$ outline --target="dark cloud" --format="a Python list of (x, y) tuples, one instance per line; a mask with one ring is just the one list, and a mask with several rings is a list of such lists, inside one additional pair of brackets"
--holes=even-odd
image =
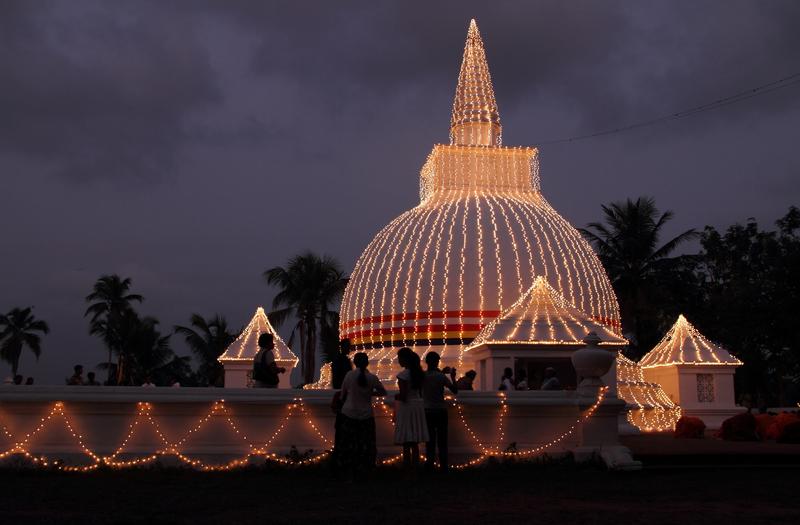
[[(268, 306), (272, 292), (259, 278), (263, 270), (306, 248), (333, 254), (349, 269), (372, 236), (393, 217), (417, 203), (418, 171), (433, 143), (447, 141), (450, 108), (469, 18), (477, 17), (485, 42), (508, 145), (527, 145), (640, 121), (700, 104), (800, 71), (800, 4), (794, 1), (473, 1), (175, 1), (107, 2), (98, 0), (8, 1), (0, 2), (0, 219), (12, 228), (0, 246), (0, 310), (31, 304), (52, 324), (40, 366), (24, 360), (24, 369), (55, 381), (77, 360), (91, 365), (103, 358), (102, 344), (86, 334), (83, 298), (98, 275), (116, 271), (132, 277), (137, 291), (145, 295), (144, 312), (158, 316), (164, 327), (186, 322), (190, 312), (227, 314), (233, 324), (243, 323), (259, 303)], [(754, 216), (767, 225), (800, 199), (800, 161), (794, 153), (800, 112), (800, 85), (688, 119), (603, 138), (541, 147), (543, 189), (549, 201), (576, 226), (598, 218), (600, 203), (646, 194), (676, 213), (672, 231), (709, 224), (722, 226)]]
[(173, 168), (176, 152), (186, 138), (186, 116), (215, 102), (221, 97), (204, 49), (198, 46), (192, 25), (177, 17), (165, 18), (156, 10), (135, 10), (133, 5), (67, 2), (58, 3), (4, 2), (3, 7), (0, 70), (4, 72), (3, 88), (0, 92), (0, 151), (51, 161), (57, 174), (74, 179), (121, 178), (149, 179), (164, 176)]

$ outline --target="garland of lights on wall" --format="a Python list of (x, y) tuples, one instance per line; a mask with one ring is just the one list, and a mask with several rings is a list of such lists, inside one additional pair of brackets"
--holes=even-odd
[[(37, 466), (75, 472), (88, 472), (104, 467), (119, 469), (138, 467), (153, 463), (162, 457), (174, 457), (184, 464), (202, 471), (224, 471), (251, 465), (251, 458), (259, 458), (285, 465), (298, 466), (316, 464), (329, 456), (332, 450), (332, 439), (325, 435), (309, 415), (302, 398), (296, 398), (286, 406), (286, 413), (271, 436), (261, 444), (256, 444), (239, 429), (223, 400), (213, 402), (208, 413), (204, 416), (177, 441), (171, 443), (152, 416), (152, 403), (138, 402), (136, 413), (123, 440), (110, 456), (98, 455), (85, 444), (84, 437), (75, 428), (67, 412), (65, 403), (60, 401), (54, 403), (46, 416), (42, 417), (35, 429), (26, 435), (22, 441), (16, 441), (5, 425), (0, 424), (3, 433), (14, 445), (0, 455), (0, 460), (16, 456), (25, 458)], [(189, 439), (215, 417), (221, 418), (248, 448), (248, 452), (240, 457), (221, 464), (209, 463), (190, 457), (181, 451)], [(461, 404), (451, 397), (447, 399), (457, 411), (462, 424), (478, 448), (478, 456), (463, 463), (452, 465), (457, 470), (477, 465), (492, 457), (533, 457), (560, 443), (573, 434), (580, 424), (590, 418), (602, 403), (608, 388), (603, 386), (592, 405), (582, 413), (566, 430), (547, 442), (534, 448), (520, 451), (503, 450), (497, 447), (490, 447), (480, 440), (468, 423)], [(51, 424), (54, 419), (59, 419), (82, 452), (93, 461), (87, 465), (68, 465), (58, 460), (31, 452), (31, 440)], [(327, 449), (310, 457), (294, 461), (269, 450), (272, 444), (287, 426), (293, 415), (302, 418)], [(133, 436), (144, 425), (149, 425), (154, 431), (160, 442), (160, 448), (144, 456), (133, 459), (120, 459)], [(499, 396), (498, 424), (498, 443), (505, 441), (504, 422), (508, 412), (507, 399), (502, 392)], [(381, 465), (390, 465), (402, 460), (402, 454), (379, 460)], [(373, 404), (389, 415), (392, 411), (381, 398)]]

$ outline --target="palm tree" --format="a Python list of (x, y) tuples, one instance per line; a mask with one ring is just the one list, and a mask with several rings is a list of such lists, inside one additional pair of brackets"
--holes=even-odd
[(24, 348), (29, 348), (38, 360), (41, 353), (41, 337), (36, 332), (46, 334), (50, 331), (47, 323), (41, 320), (37, 320), (32, 313), (32, 306), (23, 309), (14, 308), (4, 315), (0, 316), (0, 358), (12, 365), (12, 375), (17, 375), (21, 355)]
[(290, 258), (286, 267), (274, 267), (264, 272), (264, 276), (268, 284), (277, 286), (279, 290), (272, 303), (274, 310), (269, 317), (278, 327), (293, 313), (297, 320), (289, 340), (289, 346), (294, 340), (296, 334), (299, 338), (301, 351), (301, 372), (304, 383), (312, 383), (316, 370), (316, 355), (318, 326), (325, 324), (331, 326), (336, 307), (341, 299), (347, 280), (337, 261), (331, 257), (317, 255), (309, 252)]
[(648, 298), (667, 272), (671, 270), (679, 259), (669, 257), (679, 245), (698, 236), (694, 229), (687, 230), (660, 246), (659, 242), (663, 227), (674, 216), (671, 211), (659, 212), (652, 197), (639, 197), (634, 202), (630, 199), (601, 206), (604, 214), (604, 223), (596, 222), (589, 223), (585, 229), (579, 229), (582, 234), (595, 248), (611, 280), (620, 303), (623, 325), (625, 332), (632, 335), (634, 346), (643, 344), (648, 337), (643, 337), (642, 317), (648, 303)]
[(130, 278), (121, 279), (117, 274), (101, 276), (94, 284), (92, 293), (85, 297), (86, 302), (91, 303), (84, 314), (85, 317), (91, 315), (90, 324), (90, 334), (99, 336), (103, 339), (108, 351), (108, 377), (110, 381), (113, 366), (112, 361), (112, 353), (119, 352), (122, 343), (120, 332), (120, 324), (124, 315), (133, 310), (131, 303), (136, 302), (142, 303), (143, 299), (141, 295), (129, 293), (132, 282)]
[(215, 314), (211, 319), (204, 319), (201, 315), (193, 313), (190, 320), (191, 327), (181, 326), (174, 327), (176, 333), (184, 336), (186, 342), (200, 363), (198, 371), (199, 380), (206, 385), (217, 385), (222, 381), (223, 369), (217, 359), (239, 335), (230, 331), (225, 317)]
[(118, 384), (139, 384), (147, 377), (151, 377), (160, 369), (171, 362), (175, 356), (170, 347), (170, 335), (162, 336), (157, 328), (159, 323), (157, 319), (150, 317), (140, 318), (134, 311), (124, 313), (118, 326), (121, 339), (117, 369), (118, 376), (117, 380)]

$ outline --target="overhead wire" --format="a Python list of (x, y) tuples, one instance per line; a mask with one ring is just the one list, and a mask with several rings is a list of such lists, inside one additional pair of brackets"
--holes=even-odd
[(787, 76), (729, 96), (718, 99), (714, 101), (687, 109), (640, 122), (585, 134), (545, 141), (533, 142), (539, 146), (550, 145), (573, 142), (630, 131), (636, 129), (652, 126), (674, 120), (690, 117), (703, 112), (713, 110), (794, 85), (800, 84), (800, 71)]

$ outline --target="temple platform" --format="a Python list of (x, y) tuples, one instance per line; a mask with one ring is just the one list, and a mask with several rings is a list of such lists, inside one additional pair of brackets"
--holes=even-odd
[[(33, 386), (0, 388), (0, 455), (24, 455), (41, 462), (63, 461), (65, 465), (89, 466), (104, 463), (112, 467), (151, 461), (183, 463), (201, 468), (238, 465), (265, 458), (285, 462), (290, 458), (312, 461), (323, 458), (333, 443), (335, 415), (330, 409), (331, 390), (298, 390), (179, 388)], [(550, 392), (463, 392), (452, 400), (450, 408), (450, 445), (453, 464), (479, 460), (486, 455), (510, 455), (525, 456), (573, 451), (578, 459), (601, 458), (613, 468), (637, 468), (618, 440), (617, 419), (625, 403), (614, 397), (582, 396), (574, 391)], [(379, 458), (391, 462), (401, 450), (393, 441), (393, 424), (391, 420), (393, 393), (389, 392), (386, 403), (376, 400), (375, 409)]]

